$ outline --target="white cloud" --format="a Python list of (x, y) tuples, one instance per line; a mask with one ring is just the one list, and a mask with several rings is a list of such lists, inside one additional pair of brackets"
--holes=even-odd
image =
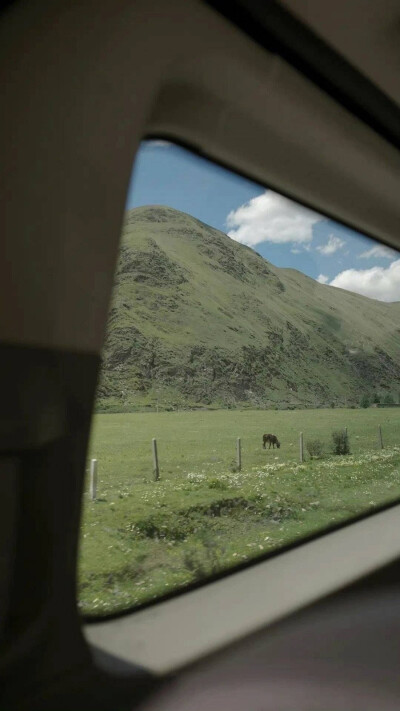
[(250, 246), (265, 242), (269, 242), (277, 244), (288, 243), (306, 243), (312, 240), (312, 226), (323, 218), (320, 215), (270, 190), (263, 194), (254, 198), (228, 214), (226, 221), (229, 230), (228, 235), (237, 241)]
[(340, 249), (345, 245), (345, 241), (336, 236), (332, 235), (329, 235), (328, 242), (324, 245), (319, 246), (315, 248), (321, 253), (328, 256), (333, 254)]
[(363, 270), (348, 269), (338, 274), (330, 283), (330, 285), (352, 291), (374, 299), (389, 302), (400, 300), (400, 258), (390, 264), (388, 268), (380, 267), (373, 267), (369, 269)]
[(372, 258), (380, 258), (395, 259), (396, 255), (396, 251), (386, 246), (382, 245), (377, 245), (369, 250), (364, 252), (359, 255), (359, 258), (369, 259)]
[(321, 284), (326, 284), (329, 280), (328, 276), (324, 275), (325, 274), (320, 274), (317, 278), (317, 282), (318, 282)]
[(293, 248), (292, 250), (291, 248), (291, 253), (296, 254), (300, 254), (301, 252), (301, 250), (297, 248)]

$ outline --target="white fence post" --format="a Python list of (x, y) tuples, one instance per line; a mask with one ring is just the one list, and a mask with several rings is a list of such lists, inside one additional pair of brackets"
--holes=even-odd
[(89, 491), (91, 501), (96, 500), (97, 494), (97, 472), (98, 474), (97, 465), (98, 464), (97, 459), (91, 459), (90, 466), (90, 491)]
[(304, 453), (303, 438), (303, 434), (301, 431), (299, 441), (299, 448), (300, 462), (302, 463), (304, 460)]
[(237, 438), (236, 449), (237, 469), (239, 471), (241, 471), (241, 439), (239, 438)]
[(152, 444), (153, 466), (153, 473), (154, 481), (160, 480), (159, 479), (159, 465), (158, 460), (157, 443), (155, 438), (153, 438), (152, 440)]

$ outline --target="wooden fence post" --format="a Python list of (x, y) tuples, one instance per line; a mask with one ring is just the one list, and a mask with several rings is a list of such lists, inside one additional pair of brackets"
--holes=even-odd
[(344, 428), (344, 433), (347, 438), (348, 432), (347, 427)]
[(382, 429), (380, 424), (378, 428), (378, 433), (379, 441), (381, 449), (385, 448), (383, 446)]
[(239, 438), (237, 438), (236, 449), (237, 469), (239, 471), (241, 471), (241, 439)]
[(153, 473), (154, 481), (160, 480), (159, 479), (159, 465), (158, 460), (157, 443), (155, 438), (153, 438), (152, 440), (152, 444), (153, 466)]
[(91, 501), (96, 500), (97, 494), (97, 463), (98, 465), (97, 459), (91, 459), (90, 468), (90, 490), (89, 490)]
[(302, 463), (304, 460), (304, 453), (303, 438), (303, 434), (301, 431), (299, 441), (299, 446), (300, 462)]

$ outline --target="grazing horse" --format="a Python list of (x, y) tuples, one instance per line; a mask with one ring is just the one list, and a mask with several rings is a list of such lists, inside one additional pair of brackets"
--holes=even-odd
[(280, 448), (280, 443), (278, 439), (275, 435), (271, 434), (264, 434), (263, 437), (263, 447), (265, 450), (267, 441), (269, 443), (269, 447), (270, 449), (272, 443), (273, 447), (274, 449), (276, 443), (277, 448)]

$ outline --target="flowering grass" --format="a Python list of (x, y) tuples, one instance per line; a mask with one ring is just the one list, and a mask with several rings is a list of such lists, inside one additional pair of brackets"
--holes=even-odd
[[(91, 442), (91, 455), (99, 461), (98, 499), (92, 503), (85, 493), (81, 537), (79, 604), (84, 614), (106, 614), (142, 603), (249, 559), (268, 553), (299, 539), (400, 497), (400, 414), (398, 409), (278, 411), (240, 411), (193, 412), (111, 415), (96, 415)], [(318, 438), (324, 446), (322, 457), (300, 463), (298, 457), (298, 437), (302, 430), (305, 440)], [(347, 426), (351, 455), (333, 456), (331, 432)], [(151, 439), (156, 436), (160, 461), (160, 481), (152, 481)], [(281, 442), (281, 449), (263, 450), (261, 439), (264, 432), (276, 433)], [(236, 471), (235, 445), (238, 435), (242, 441), (242, 471)], [(382, 426), (385, 449), (380, 450), (378, 438), (378, 424)]]

